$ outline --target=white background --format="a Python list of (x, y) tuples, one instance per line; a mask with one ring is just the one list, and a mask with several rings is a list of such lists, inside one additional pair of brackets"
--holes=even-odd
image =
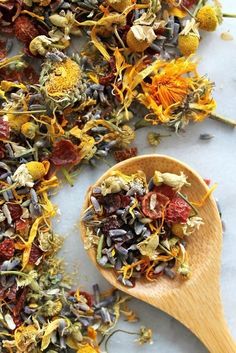
[[(158, 153), (173, 156), (187, 163), (201, 174), (205, 178), (209, 178), (219, 185), (214, 195), (219, 199), (223, 212), (223, 218), (226, 225), (222, 258), (222, 297), (226, 318), (233, 335), (236, 339), (236, 201), (236, 131), (219, 123), (210, 120), (202, 123), (189, 126), (185, 134), (178, 136), (173, 133), (171, 137), (165, 138), (157, 148), (150, 147), (146, 139), (147, 129), (138, 130), (135, 144), (139, 150), (139, 154)], [(101, 164), (95, 169), (84, 167), (73, 188), (64, 185), (53, 200), (59, 207), (61, 214), (60, 218), (55, 221), (55, 230), (66, 238), (65, 244), (61, 254), (66, 260), (68, 264), (68, 269), (71, 273), (75, 271), (75, 284), (87, 290), (91, 290), (92, 284), (99, 283), (104, 289), (107, 285), (97, 270), (90, 261), (83, 247), (76, 224), (79, 218), (84, 197), (87, 189), (108, 167), (105, 163)], [(210, 79), (216, 83), (214, 94), (218, 104), (217, 113), (236, 119), (236, 102), (235, 98), (236, 92), (236, 19), (226, 19), (215, 33), (204, 34), (198, 54), (201, 60), (200, 65), (200, 74), (207, 74)], [(154, 333), (154, 345), (140, 346), (133, 342), (133, 336), (119, 334), (111, 339), (109, 353), (120, 353), (124, 351), (150, 353), (205, 353), (206, 350), (196, 337), (178, 322), (156, 309), (135, 299), (130, 304), (136, 311), (141, 321), (137, 324), (128, 324), (121, 319), (118, 326), (132, 331), (137, 330), (141, 324), (152, 328)], [(236, 13), (236, 0), (222, 0), (224, 12)], [(209, 133), (215, 136), (212, 141), (199, 141), (199, 133)], [(220, 33), (228, 31), (235, 37), (232, 41), (223, 41), (220, 37)]]

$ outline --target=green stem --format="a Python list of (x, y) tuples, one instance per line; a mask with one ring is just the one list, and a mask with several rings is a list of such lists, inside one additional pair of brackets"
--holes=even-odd
[(224, 13), (221, 15), (226, 18), (236, 18), (236, 14), (232, 14)]
[(12, 111), (14, 112), (10, 111), (0, 110), (0, 114), (8, 114), (8, 113), (17, 115), (24, 114), (31, 114), (42, 113), (46, 113), (47, 111), (48, 110), (43, 110), (27, 111)]
[(192, 15), (193, 18), (194, 16), (194, 19), (199, 10), (202, 5), (203, 5), (204, 1), (205, 0), (200, 0), (197, 5)]
[(194, 216), (198, 215), (198, 211), (192, 204), (182, 193), (178, 191), (177, 194), (191, 207), (195, 214), (194, 215)]
[[(139, 336), (139, 334), (140, 333), (127, 331), (120, 329), (113, 331), (108, 337), (105, 342), (105, 351), (108, 353), (108, 343), (112, 336), (116, 334), (117, 333), (126, 333), (126, 334)], [(101, 345), (101, 342), (100, 343)]]
[(97, 254), (96, 259), (99, 264), (99, 262), (102, 256), (102, 249), (104, 241), (104, 234), (102, 234), (99, 240), (99, 241), (97, 249)]
[(16, 187), (16, 183), (13, 184), (8, 187), (4, 189), (0, 190), (0, 195), (4, 193), (6, 191), (14, 189)]
[(223, 123), (233, 128), (236, 127), (236, 120), (231, 119), (227, 118), (226, 118), (223, 116), (215, 114), (211, 114), (213, 115), (209, 115), (209, 118), (216, 121)]
[(73, 179), (68, 171), (65, 167), (62, 167), (61, 169), (62, 173), (66, 180), (69, 184), (72, 188), (74, 185), (74, 183)]
[(0, 276), (3, 275), (14, 275), (23, 277), (27, 278), (28, 276), (28, 274), (23, 272), (17, 271), (0, 271)]

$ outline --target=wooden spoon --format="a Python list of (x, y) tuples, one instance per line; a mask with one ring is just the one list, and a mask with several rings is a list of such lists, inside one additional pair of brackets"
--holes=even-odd
[[(222, 246), (222, 226), (216, 204), (211, 195), (206, 201), (204, 205), (199, 211), (200, 216), (204, 219), (204, 224), (195, 234), (188, 239), (188, 250), (192, 272), (191, 278), (187, 280), (177, 279), (171, 280), (163, 276), (152, 282), (148, 282), (145, 280), (137, 280), (135, 287), (131, 288), (125, 287), (116, 280), (116, 276), (113, 270), (108, 270), (101, 267), (96, 263), (95, 249), (88, 249), (89, 255), (103, 276), (115, 287), (167, 313), (179, 321), (192, 331), (204, 344), (211, 353), (236, 353), (236, 344), (231, 336), (224, 318), (220, 295), (220, 288), (219, 284), (220, 272), (220, 261)], [(184, 189), (190, 200), (198, 201), (206, 194), (209, 189), (203, 179), (194, 171), (189, 167), (173, 158), (161, 155), (147, 155), (129, 159), (118, 164), (107, 171), (92, 187), (100, 185), (103, 180), (109, 176), (112, 171), (117, 170), (127, 174), (131, 174), (140, 170), (144, 171), (149, 180), (156, 169), (162, 172), (180, 173), (182, 170), (188, 177), (192, 187)], [(84, 205), (84, 210), (88, 207), (90, 198), (91, 189), (90, 187)], [(81, 234), (84, 241), (86, 237), (86, 230), (82, 221), (81, 223)]]

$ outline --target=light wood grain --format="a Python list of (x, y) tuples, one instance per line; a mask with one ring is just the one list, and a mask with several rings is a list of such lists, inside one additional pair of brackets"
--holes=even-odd
[[(114, 272), (103, 268), (97, 265), (95, 257), (95, 249), (89, 249), (88, 253), (94, 263), (102, 274), (112, 285), (129, 294), (164, 311), (179, 321), (187, 327), (201, 340), (211, 353), (236, 353), (236, 344), (231, 336), (224, 318), (220, 295), (219, 281), (220, 273), (220, 261), (222, 246), (222, 229), (221, 222), (214, 198), (211, 195), (199, 212), (204, 221), (204, 225), (192, 236), (188, 240), (188, 251), (190, 255), (190, 262), (192, 270), (192, 277), (188, 280), (183, 280), (179, 278), (171, 280), (163, 276), (152, 282), (148, 282), (144, 280), (137, 281), (134, 288), (128, 288), (117, 282)], [(166, 172), (178, 173), (182, 171), (187, 175), (192, 187), (183, 190), (191, 201), (199, 201), (206, 193), (208, 188), (203, 179), (194, 171), (188, 166), (170, 157), (159, 155), (147, 155), (133, 158), (118, 164), (107, 171), (96, 183), (93, 187), (100, 184), (113, 170), (119, 170), (127, 174), (131, 174), (140, 170), (144, 171), (148, 179), (152, 176), (155, 170)], [(88, 207), (91, 189), (89, 189), (84, 205), (84, 210)], [(82, 221), (80, 225), (83, 240), (85, 236), (85, 227)]]

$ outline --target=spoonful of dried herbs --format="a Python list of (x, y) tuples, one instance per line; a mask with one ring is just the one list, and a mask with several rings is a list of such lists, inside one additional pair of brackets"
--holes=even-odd
[(184, 324), (199, 338), (212, 353), (236, 352), (236, 346), (229, 332), (224, 319), (219, 290), (220, 258), (222, 243), (222, 229), (221, 222), (215, 201), (211, 195), (213, 188), (209, 188), (201, 177), (188, 166), (170, 157), (158, 155), (149, 155), (132, 158), (116, 165), (106, 172), (88, 191), (85, 202), (81, 222), (81, 232), (87, 252), (104, 277), (115, 287), (164, 311)]

